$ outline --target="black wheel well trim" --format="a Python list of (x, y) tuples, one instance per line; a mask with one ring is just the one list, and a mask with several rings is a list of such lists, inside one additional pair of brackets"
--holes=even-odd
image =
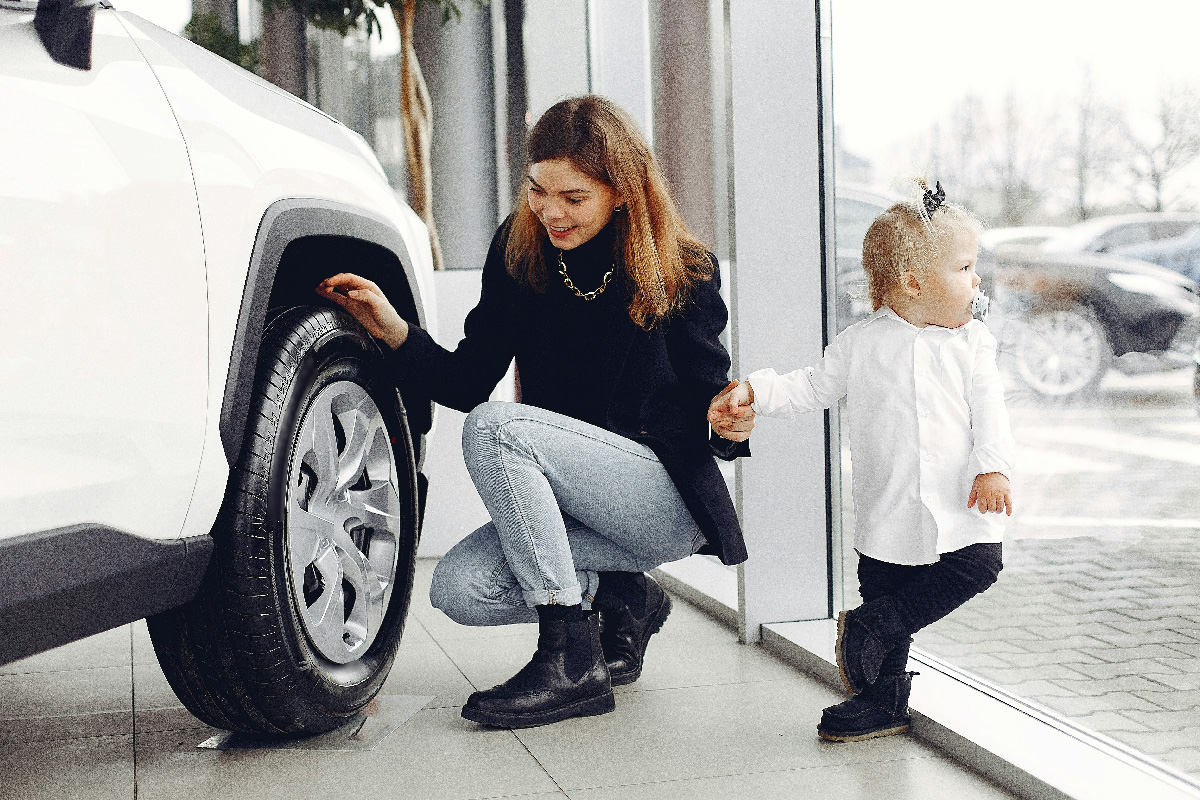
[[(346, 204), (317, 198), (285, 198), (277, 201), (267, 208), (259, 224), (244, 287), (232, 345), (223, 398), (219, 427), (222, 444), (228, 463), (235, 463), (240, 452), (253, 384), (258, 352), (279, 268), (285, 251), (290, 244), (303, 238), (327, 236), (354, 239), (381, 247), (394, 255), (402, 267), (411, 305), (420, 325), (425, 325), (425, 313), (411, 256), (400, 232), (389, 222), (366, 210)], [(320, 302), (314, 292), (314, 304)]]

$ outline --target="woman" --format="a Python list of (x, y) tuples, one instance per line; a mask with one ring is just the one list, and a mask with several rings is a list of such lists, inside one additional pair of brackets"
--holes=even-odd
[[(704, 549), (731, 565), (745, 560), (745, 546), (729, 494), (712, 456), (749, 455), (744, 441), (752, 423), (722, 427), (727, 438), (709, 437), (705, 413), (725, 387), (730, 360), (718, 337), (727, 320), (714, 258), (690, 235), (675, 209), (653, 157), (630, 118), (606, 98), (588, 96), (561, 101), (546, 112), (530, 132), (528, 179), (514, 213), (496, 233), (483, 269), (481, 300), (466, 318), (463, 339), (452, 353), (438, 346), (427, 333), (401, 319), (373, 283), (345, 273), (323, 281), (317, 292), (344, 307), (395, 352), (389, 356), (403, 389), (469, 413), (463, 428), (464, 460), (492, 520), (451, 549), (434, 569), (432, 603), (463, 625), (496, 625), (538, 620), (541, 633), (531, 663), (502, 685), (471, 695), (461, 715), (494, 726), (525, 727), (614, 710), (612, 687), (637, 680), (649, 637), (661, 627), (671, 608), (666, 594), (644, 571)], [(485, 402), (515, 356), (520, 375), (522, 403)]]

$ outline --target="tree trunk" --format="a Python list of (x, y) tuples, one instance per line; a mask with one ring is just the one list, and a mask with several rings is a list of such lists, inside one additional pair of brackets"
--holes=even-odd
[(443, 260), (432, 212), (432, 181), (430, 158), (432, 119), (430, 99), (413, 44), (413, 29), (417, 0), (393, 0), (390, 6), (400, 32), (401, 42), (401, 119), (408, 176), (408, 203), (428, 227), (434, 270), (443, 270)]
[(520, 194), (525, 178), (524, 172), (527, 153), (528, 125), (526, 119), (528, 111), (528, 93), (527, 70), (523, 36), (525, 16), (525, 0), (505, 0), (505, 14), (507, 75), (506, 142), (505, 154), (509, 180), (510, 206)]
[(260, 45), (260, 61), (265, 79), (302, 99), (307, 99), (306, 18), (299, 0), (295, 0), (285, 5), (279, 6), (264, 4), (262, 21), (263, 29)]

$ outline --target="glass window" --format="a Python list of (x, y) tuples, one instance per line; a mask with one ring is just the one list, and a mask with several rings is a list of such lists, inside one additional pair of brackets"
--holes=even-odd
[[(1200, 276), (1184, 234), (1198, 223), (1180, 217), (1200, 205), (1200, 159), (1175, 161), (1164, 182), (1152, 179), (1153, 157), (1177, 135), (1200, 136), (1194, 98), (1200, 79), (1192, 32), (1200, 27), (1200, 8), (1159, 0), (1112, 6), (1073, 0), (1052, 4), (1015, 0), (998, 10), (973, 4), (897, 4), (879, 0), (832, 0), (835, 149), (867, 164), (881, 194), (893, 191), (915, 198), (913, 172), (942, 182), (949, 200), (963, 204), (1005, 240), (1021, 241), (1021, 228), (1063, 228), (1042, 246), (995, 249), (990, 329), (999, 341), (999, 364), (1017, 449), (1013, 515), (1005, 521), (1004, 568), (996, 584), (915, 635), (915, 647), (1200, 779), (1200, 546), (1200, 419), (1196, 416), (1200, 378), (1194, 354), (1200, 334), (1200, 299), (1174, 276), (1097, 250), (1129, 247), (1129, 255)], [(836, 204), (839, 257), (849, 236), (862, 236), (865, 208)], [(843, 529), (852, 543), (856, 525), (849, 453), (843, 452)], [(847, 545), (843, 562), (844, 608), (858, 606), (857, 554)], [(854, 314), (841, 297), (854, 272), (839, 259), (838, 313)], [(1037, 58), (1013, 59), (1014, 41)], [(849, 442), (848, 414), (842, 413), (841, 442)]]

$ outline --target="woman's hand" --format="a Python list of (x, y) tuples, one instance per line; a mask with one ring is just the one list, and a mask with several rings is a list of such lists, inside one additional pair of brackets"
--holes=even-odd
[(319, 284), (316, 291), (319, 295), (333, 301), (346, 310), (374, 337), (384, 342), (394, 350), (406, 341), (409, 330), (408, 323), (400, 317), (381, 290), (374, 282), (350, 273), (339, 273)]
[(991, 511), (999, 513), (1004, 512), (1011, 517), (1012, 511), (1012, 500), (1009, 479), (1001, 473), (997, 472), (976, 475), (968, 499), (967, 507), (977, 506), (978, 510), (981, 514)]
[(747, 440), (750, 436), (754, 425), (755, 412), (751, 406), (753, 399), (753, 392), (750, 384), (734, 380), (711, 401), (707, 417), (713, 430), (723, 438), (739, 442)]

